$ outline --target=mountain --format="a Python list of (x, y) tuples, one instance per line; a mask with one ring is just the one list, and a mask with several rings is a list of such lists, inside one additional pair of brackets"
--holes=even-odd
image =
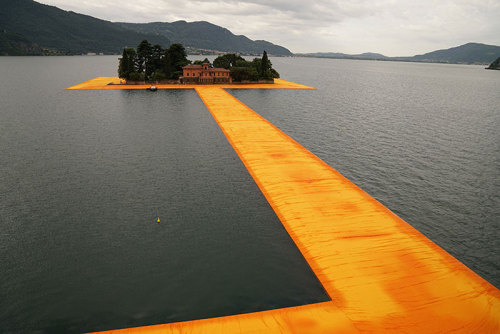
[(261, 54), (264, 50), (273, 55), (293, 55), (288, 49), (262, 40), (253, 41), (242, 35), (235, 35), (226, 29), (207, 22), (190, 22), (181, 21), (170, 23), (149, 23), (145, 24), (117, 23), (103, 20), (69, 11), (65, 11), (53, 6), (41, 4), (32, 0), (0, 0), (0, 55), (78, 54), (93, 53), (120, 54), (125, 46), (134, 47), (146, 38), (151, 44), (159, 44), (166, 47), (173, 42), (183, 43), (189, 51), (209, 50), (217, 52), (233, 52), (245, 54)]
[(241, 35), (235, 35), (227, 29), (204, 21), (195, 22), (177, 21), (172, 23), (162, 22), (157, 22), (140, 24), (136, 23), (118, 23), (123, 27), (142, 33), (154, 34), (168, 38), (174, 43), (180, 43), (189, 48), (222, 52), (230, 52), (248, 54), (260, 54), (265, 50), (272, 55), (293, 55), (289, 50), (281, 46), (262, 40), (253, 41), (245, 36)]
[(54, 52), (48, 49), (45, 49), (30, 41), (24, 37), (18, 34), (12, 33), (5, 31), (0, 31), (0, 55), (10, 55), (23, 56), (32, 55), (57, 54), (57, 52)]
[(304, 53), (294, 54), (297, 56), (311, 57), (324, 58), (350, 59), (354, 59), (377, 60), (385, 60), (390, 58), (378, 53), (373, 53), (369, 52), (360, 54), (352, 54), (354, 55), (342, 53), (328, 52), (318, 52), (316, 53)]
[(500, 46), (489, 45), (477, 43), (468, 43), (460, 46), (431, 52), (421, 55), (417, 55), (409, 59), (416, 61), (448, 63), (465, 63), (470, 64), (475, 63), (484, 64), (488, 64), (500, 56)]
[(352, 55), (341, 53), (323, 52), (318, 53), (296, 54), (298, 56), (332, 58), (353, 59), (387, 60), (398, 61), (421, 62), (444, 63), (482, 64), (488, 64), (500, 56), (500, 46), (489, 45), (477, 43), (467, 43), (467, 44), (447, 49), (439, 50), (420, 55), (409, 57), (387, 57), (383, 55), (375, 53), (365, 53), (356, 55)]
[(121, 53), (125, 46), (136, 47), (143, 39), (147, 39), (153, 44), (170, 45), (170, 41), (165, 36), (141, 33), (129, 30), (117, 24), (88, 16), (62, 10), (56, 7), (41, 4), (31, 0), (0, 0), (0, 31), (2, 32), (0, 46), (0, 55), (39, 54), (50, 54), (54, 53), (69, 54), (78, 54), (92, 52), (98, 53), (115, 54)]

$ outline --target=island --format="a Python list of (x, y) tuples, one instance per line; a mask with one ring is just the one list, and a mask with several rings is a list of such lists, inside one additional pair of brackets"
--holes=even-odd
[(498, 58), (489, 65), (486, 69), (499, 70), (500, 70), (500, 57)]
[(239, 55), (232, 53), (219, 56), (211, 63), (207, 58), (192, 62), (187, 59), (187, 54), (183, 44), (175, 43), (165, 50), (161, 45), (151, 45), (147, 40), (143, 40), (136, 48), (124, 48), (122, 56), (119, 60), (118, 73), (119, 78), (123, 79), (127, 85), (150, 84), (221, 84), (242, 83), (246, 84), (253, 83), (274, 83), (274, 78), (279, 78), (279, 73), (273, 68), (266, 51), (263, 51), (262, 58), (255, 58), (250, 62)]

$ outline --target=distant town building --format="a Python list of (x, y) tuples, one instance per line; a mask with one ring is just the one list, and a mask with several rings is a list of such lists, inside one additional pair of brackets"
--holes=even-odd
[(183, 67), (183, 76), (179, 78), (181, 83), (203, 84), (226, 83), (232, 83), (232, 81), (229, 70), (222, 68), (212, 68), (209, 63), (204, 63), (200, 65), (187, 65)]

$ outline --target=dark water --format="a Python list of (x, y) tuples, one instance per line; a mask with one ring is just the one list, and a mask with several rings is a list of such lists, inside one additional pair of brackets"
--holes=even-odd
[[(4, 332), (73, 332), (111, 329), (200, 318), (325, 301), (327, 296), (194, 91), (63, 91), (65, 87), (96, 77), (116, 75), (116, 57), (0, 58), (0, 228), (0, 326)], [(284, 78), (319, 88), (315, 91), (269, 90), (230, 91), (235, 95), (493, 284), (500, 288), (500, 73), (473, 66), (288, 58), (273, 58), (273, 63)], [(154, 222), (157, 214), (163, 219), (160, 225)]]
[[(2, 103), (0, 118), (0, 332), (77, 332), (121, 328), (249, 312), (325, 301), (329, 298), (194, 90), (158, 91), (63, 91), (65, 87), (101, 75), (114, 75), (116, 57), (69, 57), (65, 58), (0, 58), (2, 77), (0, 96)], [(156, 215), (161, 217), (162, 224), (156, 224)]]
[(276, 58), (271, 61), (284, 78), (315, 87), (316, 91), (245, 91), (233, 90), (232, 94), (276, 125), (458, 259), (500, 289), (500, 71), (488, 71), (482, 66), (431, 64), (297, 58)]

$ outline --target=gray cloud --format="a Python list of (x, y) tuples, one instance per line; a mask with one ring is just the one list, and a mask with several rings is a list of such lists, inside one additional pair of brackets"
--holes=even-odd
[(204, 20), (227, 28), (236, 34), (243, 34), (253, 39), (264, 39), (287, 47), (296, 52), (319, 51), (332, 51), (354, 53), (369, 51), (383, 53), (387, 55), (410, 55), (458, 45), (472, 41), (500, 45), (498, 32), (500, 28), (500, 0), (423, 0), (416, 2), (412, 0), (316, 0), (309, 1), (289, 0), (233, 0), (199, 0), (193, 1), (147, 0), (136, 1), (118, 0), (39, 0), (43, 3), (113, 21), (140, 22), (165, 21), (170, 22), (178, 20), (195, 21)]

